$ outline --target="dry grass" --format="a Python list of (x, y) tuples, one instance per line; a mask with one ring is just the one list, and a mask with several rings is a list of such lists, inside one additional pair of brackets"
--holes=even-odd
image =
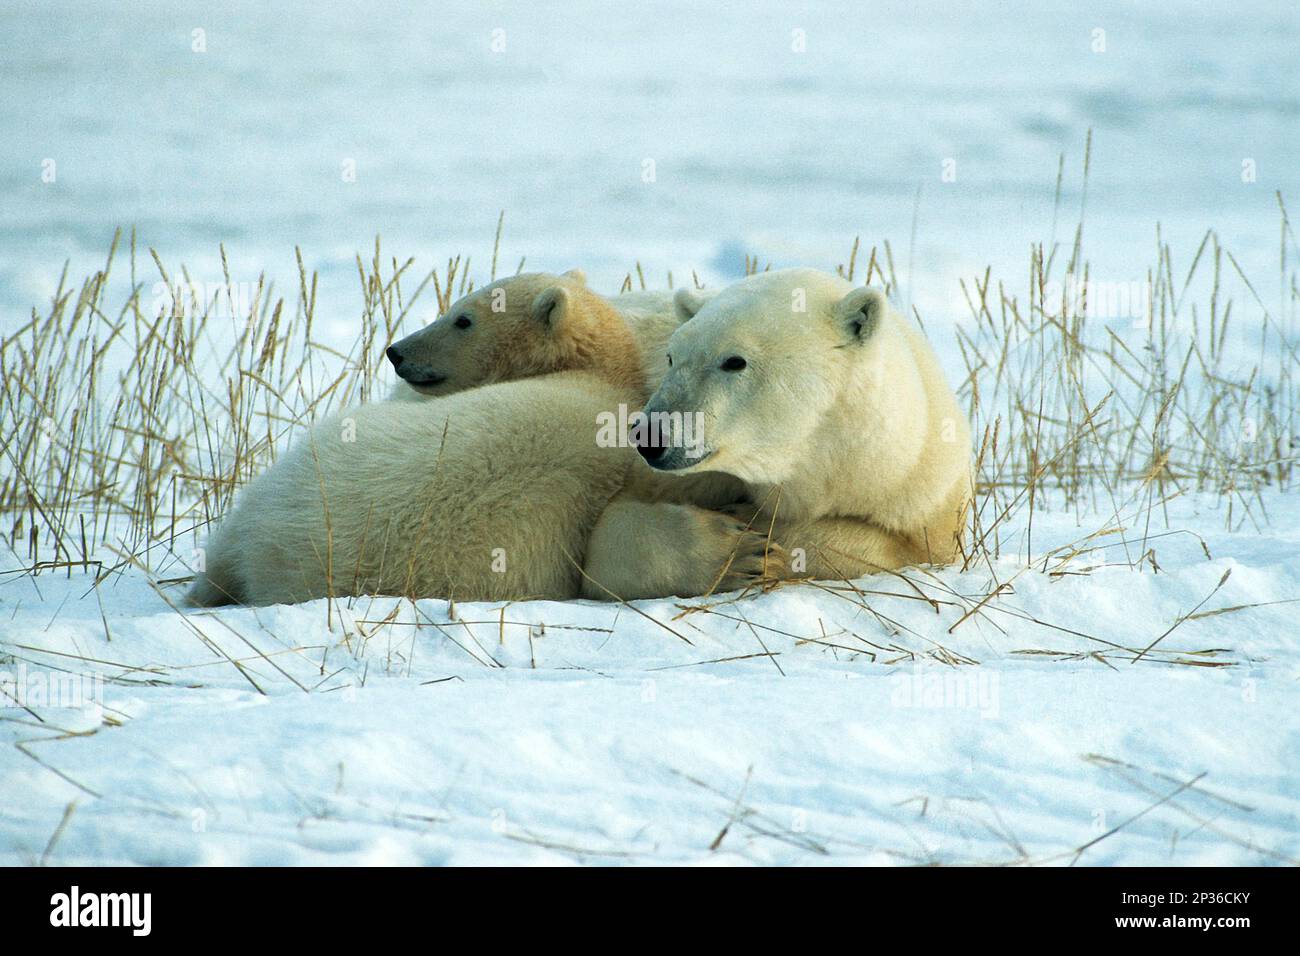
[[(1023, 569), (1062, 575), (1110, 564), (1157, 569), (1156, 545), (1169, 533), (1163, 512), (1168, 500), (1193, 490), (1218, 495), (1230, 526), (1267, 523), (1263, 490), (1292, 488), (1300, 445), (1297, 416), (1296, 239), (1279, 195), (1279, 294), (1271, 307), (1213, 232), (1208, 232), (1183, 268), (1157, 231), (1142, 320), (1101, 321), (1087, 300), (1092, 279), (1079, 224), (1070, 243), (1036, 247), (1018, 284), (985, 273), (962, 284), (969, 312), (954, 328), (966, 371), (958, 389), (968, 407), (977, 441), (976, 498), (963, 565), (990, 574), (987, 594), (960, 594), (926, 570), (898, 574), (890, 597), (956, 609), (952, 632), (969, 620), (1015, 613), (998, 602), (1013, 582), (995, 568), (996, 559), (1019, 555)], [(260, 275), (246, 309), (237, 312), (233, 295), (200, 298), (183, 266), (173, 274), (156, 252), (141, 255), (132, 236), (115, 236), (102, 270), (72, 286), (65, 272), (53, 301), (0, 343), (0, 532), (15, 556), (10, 574), (85, 573), (96, 586), (129, 567), (142, 570), (161, 587), (184, 580), (207, 526), (227, 510), (238, 487), (274, 459), (293, 433), (335, 408), (376, 398), (385, 347), (413, 327), (416, 302), (440, 309), (475, 285), (471, 262), (458, 256), (426, 272), (382, 253), (378, 239), (369, 260), (355, 260), (362, 295), (353, 342), (339, 349), (316, 336), (317, 278), (299, 259), (295, 286), (287, 299)], [(900, 291), (890, 244), (864, 249), (856, 239), (840, 274)], [(1097, 527), (1064, 545), (1034, 540), (1034, 513), (1045, 506), (1091, 514)], [(872, 602), (887, 592), (846, 582), (819, 586), (866, 610), (889, 634), (902, 630)], [(1097, 639), (1096, 659), (1152, 659), (1204, 664), (1213, 662), (1163, 655), (1161, 647), (1122, 647)], [(856, 639), (854, 651), (898, 660), (916, 652)], [(968, 662), (927, 636), (916, 635), (939, 661)], [(170, 290), (162, 308), (152, 309), (147, 292), (160, 280)], [(724, 601), (690, 606), (682, 613), (730, 614)], [(820, 633), (794, 637), (833, 648), (839, 638)], [(1045, 627), (1090, 640), (1079, 627), (1035, 622)], [(623, 288), (648, 284), (638, 263)], [(739, 615), (766, 655), (760, 629)], [(223, 282), (233, 284), (222, 248)]]
[[(467, 264), (456, 259), (412, 282), (413, 261), (384, 260), (377, 240), (370, 264), (356, 258), (362, 296), (357, 336), (346, 352), (320, 342), (314, 337), (317, 277), (300, 267), (295, 304), (287, 306), (263, 275), (258, 278), (247, 312), (233, 316), (234, 295), (203, 300), (184, 291), (199, 288), (182, 267), (178, 284), (152, 249), (147, 279), (132, 236), (125, 251), (115, 235), (104, 267), (72, 289), (64, 276), (49, 308), (0, 341), (0, 430), (0, 508), (10, 549), (24, 556), (31, 570), (94, 569), (99, 580), (130, 565), (158, 572), (196, 545), (194, 534), (228, 509), (236, 489), (272, 460), (295, 429), (338, 407), (374, 399), (384, 349), (397, 337), (416, 301), (431, 288), (441, 308), (471, 287)], [(147, 291), (159, 280), (167, 285), (170, 302), (155, 314), (144, 304)], [(106, 293), (122, 269), (129, 272), (129, 291), (123, 303), (110, 306)], [(221, 249), (226, 290), (236, 288)]]
[[(958, 385), (977, 435), (976, 499), (963, 565), (989, 582), (984, 589), (922, 567), (856, 581), (801, 583), (844, 609), (848, 627), (827, 617), (801, 628), (753, 619), (747, 594), (681, 604), (670, 622), (624, 601), (608, 628), (508, 619), (506, 604), (489, 617), (433, 619), (428, 607), (382, 602), (377, 613), (350, 612), (339, 643), (305, 645), (270, 634), (242, 633), (225, 615), (178, 614), (187, 636), (207, 651), (197, 663), (164, 666), (119, 661), (107, 648), (83, 656), (7, 642), (4, 657), (58, 670), (67, 665), (109, 669), (108, 683), (200, 686), (212, 668), (232, 669), (260, 693), (259, 680), (282, 678), (306, 694), (364, 686), (372, 660), (386, 672), (411, 673), (416, 631), (436, 632), (475, 666), (501, 668), (489, 647), (526, 627), (532, 667), (547, 630), (610, 633), (624, 609), (689, 645), (689, 633), (744, 634), (753, 651), (650, 669), (663, 670), (761, 660), (782, 673), (781, 656), (807, 646), (832, 656), (881, 666), (930, 661), (953, 667), (980, 663), (946, 645), (947, 636), (975, 625), (1016, 640), (1005, 649), (1028, 660), (1211, 667), (1231, 666), (1230, 650), (1177, 644), (1184, 623), (1258, 606), (1205, 607), (1224, 580), (1158, 635), (1090, 634), (1084, 613), (1069, 621), (1042, 621), (1009, 599), (1021, 574), (1072, 576), (1115, 565), (1156, 572), (1161, 542), (1190, 534), (1166, 522), (1166, 503), (1188, 491), (1217, 495), (1230, 528), (1267, 524), (1264, 490), (1293, 488), (1300, 445), (1297, 415), (1297, 241), (1280, 196), (1277, 303), (1266, 303), (1260, 277), (1249, 278), (1211, 230), (1183, 262), (1157, 235), (1146, 277), (1149, 318), (1116, 324), (1090, 315), (1082, 224), (1070, 243), (1038, 246), (1015, 281), (985, 272), (962, 283), (968, 312), (954, 328), (966, 372)], [(147, 575), (168, 604), (167, 586), (188, 580), (193, 552), (242, 484), (273, 460), (294, 433), (334, 409), (378, 397), (384, 349), (413, 327), (416, 303), (440, 310), (475, 285), (471, 261), (457, 257), (426, 271), (380, 251), (355, 261), (361, 293), (354, 340), (341, 349), (316, 334), (317, 280), (302, 264), (287, 298), (260, 275), (248, 306), (181, 292), (155, 311), (148, 299), (155, 282), (191, 288), (189, 273), (137, 248), (133, 236), (115, 236), (102, 268), (76, 285), (64, 273), (54, 299), (0, 341), (0, 533), (13, 554), (0, 584), (17, 576), (84, 575), (88, 591), (133, 568)], [(1096, 838), (1047, 859), (1032, 859), (1008, 830), (1003, 864), (1086, 861), (1092, 848), (1156, 808), (1166, 808), (1227, 841), (1281, 862), (1296, 862), (1256, 843), (1189, 800), (1225, 801), (1195, 778), (1174, 778), (1090, 754), (1089, 764), (1147, 795), (1149, 806)], [(726, 789), (685, 776), (718, 801), (719, 827), (712, 849), (728, 848), (740, 838), (770, 840), (816, 856), (864, 848), (845, 835), (796, 832), (748, 802), (745, 784)], [(68, 731), (30, 710), (9, 719), (40, 734), (14, 743), (20, 752), (92, 798), (100, 795), (37, 754), (34, 746), (97, 731)], [(841, 274), (900, 292), (890, 244), (865, 248), (855, 239)], [(1035, 540), (1034, 513), (1050, 507), (1089, 516), (1072, 542)], [(505, 836), (585, 859), (635, 855), (623, 848), (586, 846), (522, 830)], [(51, 857), (77, 808), (73, 801), (49, 839), (42, 858)], [(908, 625), (905, 608), (933, 611), (933, 626)], [(931, 853), (883, 850), (908, 863), (936, 863)], [(625, 290), (649, 285), (639, 263), (622, 283)], [(746, 274), (771, 266), (747, 258)], [(487, 276), (498, 274), (496, 248)]]

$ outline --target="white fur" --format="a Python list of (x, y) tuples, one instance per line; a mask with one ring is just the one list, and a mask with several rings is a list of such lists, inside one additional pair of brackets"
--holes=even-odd
[(557, 373), (550, 376), (496, 384), (416, 404), (383, 402), (362, 406), (322, 422), (244, 490), (237, 505), (209, 543), (206, 574), (195, 584), (193, 603), (283, 604), (322, 597), (373, 593), (480, 600), (576, 597), (589, 531), (636, 461), (634, 450), (596, 446), (596, 415), (628, 400), (626, 393), (587, 373)]
[[(320, 423), (245, 489), (208, 544), (206, 568), (188, 594), (189, 603), (206, 606), (236, 602), (264, 604), (368, 593), (477, 600), (575, 597), (591, 528), (609, 501), (626, 487), (631, 469), (645, 467), (630, 447), (602, 447), (597, 438), (600, 415), (642, 404), (646, 392), (635, 341), (622, 318), (575, 276), (534, 274), (512, 278), (459, 300), (409, 351), (406, 360), (438, 373), (440, 393), (416, 402), (382, 402), (353, 409)], [(460, 315), (473, 319), (468, 329), (455, 326)]]
[[(642, 367), (662, 380), (647, 410), (698, 411), (704, 416), (706, 459), (666, 471), (651, 471), (630, 448), (600, 448), (594, 440), (597, 413), (641, 404), (623, 369), (612, 377), (574, 370), (475, 387), (471, 375), (456, 386), (465, 390), (413, 402), (379, 403), (325, 421), (247, 489), (210, 544), (208, 566), (191, 593), (193, 603), (268, 603), (365, 592), (484, 599), (689, 595), (737, 587), (768, 576), (840, 577), (954, 556), (970, 488), (968, 427), (925, 339), (890, 309), (882, 294), (809, 269), (752, 276), (721, 292), (640, 293), (612, 299), (640, 348)], [(744, 371), (726, 372), (719, 365), (731, 355), (746, 359)], [(806, 567), (787, 560), (806, 552)], [(727, 506), (744, 494), (752, 504)]]
[[(797, 268), (751, 276), (707, 299), (686, 291), (676, 298), (684, 321), (667, 343), (673, 364), (647, 405), (647, 412), (700, 412), (704, 423), (703, 459), (692, 459), (680, 448), (668, 450), (662, 463), (673, 477), (720, 471), (742, 480), (752, 503), (746, 522), (764, 532), (771, 528), (778, 548), (772, 556), (776, 576), (854, 577), (875, 570), (926, 561), (947, 562), (956, 556), (970, 492), (970, 429), (926, 339), (893, 311), (880, 291), (856, 288), (840, 277)], [(600, 518), (589, 551), (588, 576), (624, 597), (651, 596), (669, 586), (677, 595), (695, 593), (706, 576), (699, 567), (683, 566), (675, 582), (646, 579), (643, 568), (664, 566), (669, 557), (719, 552), (717, 533), (706, 521), (686, 522), (678, 514), (657, 522), (644, 508), (624, 507), (621, 498)], [(743, 371), (725, 371), (721, 366), (731, 356), (745, 359)], [(790, 554), (807, 558), (805, 566), (780, 567)]]
[[(667, 344), (671, 336), (686, 318), (675, 305), (675, 296), (681, 293), (672, 290), (630, 291), (603, 298), (624, 319), (636, 340), (645, 372), (645, 379), (653, 388), (667, 373)], [(441, 319), (403, 339), (417, 355), (429, 351), (445, 353), (448, 346), (445, 322)], [(418, 391), (399, 378), (387, 398), (396, 401), (421, 401), (431, 396), (428, 391)], [(716, 289), (694, 290), (703, 302), (717, 294)], [(460, 387), (471, 387), (480, 383), (471, 375), (462, 380)], [(578, 270), (570, 270), (564, 277), (585, 279)], [(484, 290), (480, 290), (475, 296), (484, 297)]]

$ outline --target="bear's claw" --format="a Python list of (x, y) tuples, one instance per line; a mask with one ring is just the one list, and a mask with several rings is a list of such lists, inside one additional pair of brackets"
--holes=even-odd
[(757, 588), (767, 590), (777, 582), (789, 577), (789, 562), (787, 553), (778, 543), (770, 538), (767, 526), (757, 527), (758, 521), (752, 521), (755, 506), (742, 504), (729, 506), (713, 514), (721, 530), (731, 542), (729, 554), (719, 570), (716, 581), (712, 589), (713, 593)]

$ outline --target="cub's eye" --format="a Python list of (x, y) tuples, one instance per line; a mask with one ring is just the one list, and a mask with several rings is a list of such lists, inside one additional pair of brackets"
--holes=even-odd
[(672, 368), (673, 362), (671, 355), (668, 355), (667, 360), (668, 366)]
[(742, 370), (747, 367), (747, 363), (745, 359), (739, 356), (731, 356), (724, 360), (721, 364), (720, 368), (725, 371), (733, 372)]
[(453, 323), (456, 328), (463, 329), (469, 328), (472, 324), (471, 319), (465, 315), (460, 315)]

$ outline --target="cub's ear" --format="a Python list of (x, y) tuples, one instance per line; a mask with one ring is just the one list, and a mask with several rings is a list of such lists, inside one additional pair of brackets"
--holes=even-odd
[(695, 316), (702, 307), (717, 294), (718, 290), (700, 289), (685, 287), (676, 291), (673, 299), (675, 310), (680, 321), (684, 322)]
[(548, 288), (539, 294), (532, 304), (531, 315), (533, 319), (548, 329), (555, 329), (563, 323), (571, 308), (571, 296), (566, 288), (556, 285)]
[(875, 334), (888, 308), (887, 298), (883, 291), (872, 287), (862, 287), (850, 291), (834, 308), (834, 318), (845, 334), (848, 343), (864, 343)]
[(585, 286), (587, 281), (586, 275), (584, 271), (578, 268), (574, 268), (563, 273), (563, 277), (573, 280), (577, 284)]

